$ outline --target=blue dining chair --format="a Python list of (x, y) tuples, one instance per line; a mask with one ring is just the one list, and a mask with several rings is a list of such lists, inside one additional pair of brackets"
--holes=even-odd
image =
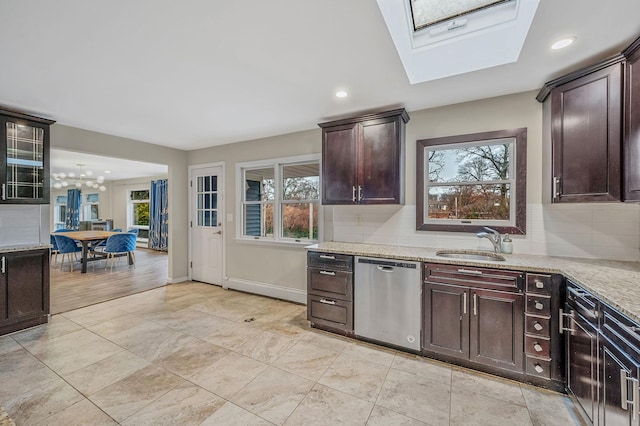
[[(90, 245), (89, 250), (94, 256), (96, 256), (94, 252), (96, 248), (100, 248), (101, 249), (97, 251), (102, 252), (106, 244), (106, 240), (102, 240), (98, 242), (98, 243)], [(122, 232), (122, 228), (115, 228), (109, 231), (110, 232)]]
[(52, 256), (54, 256), (54, 266), (58, 265), (57, 264), (57, 256), (59, 252), (56, 240), (53, 235), (50, 235), (51, 253)]
[(127, 233), (132, 233), (136, 235), (136, 238), (139, 234), (139, 228), (129, 228), (127, 231)]
[(107, 266), (107, 262), (111, 259), (111, 272), (112, 270), (116, 254), (131, 254), (134, 267), (135, 269), (135, 256), (134, 252), (136, 247), (136, 235), (131, 233), (121, 233), (112, 235), (107, 240), (103, 252), (107, 254), (105, 261), (105, 270)]
[(69, 260), (71, 273), (73, 271), (73, 262), (74, 258), (77, 261), (76, 253), (81, 252), (82, 248), (77, 245), (75, 241), (71, 238), (61, 235), (54, 235), (59, 254), (62, 254), (61, 270), (64, 264), (65, 254)]

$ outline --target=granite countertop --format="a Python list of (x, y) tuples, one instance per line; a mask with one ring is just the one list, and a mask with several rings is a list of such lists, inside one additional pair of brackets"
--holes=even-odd
[(440, 249), (371, 244), (334, 242), (326, 242), (306, 247), (308, 250), (404, 260), (471, 266), (488, 267), (499, 269), (512, 269), (532, 272), (553, 273), (561, 274), (592, 293), (606, 303), (640, 323), (640, 262), (624, 262), (620, 261), (513, 254), (502, 254), (507, 260), (503, 262), (446, 258), (437, 256), (436, 252)]
[(26, 251), (43, 249), (47, 249), (51, 248), (51, 244), (39, 244), (33, 243), (35, 244), (27, 244), (7, 246), (0, 246), (0, 253), (16, 252), (21, 251)]

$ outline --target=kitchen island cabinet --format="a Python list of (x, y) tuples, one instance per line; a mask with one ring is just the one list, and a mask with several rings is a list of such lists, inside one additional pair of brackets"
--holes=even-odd
[(404, 108), (382, 113), (378, 113), (318, 124), (322, 129), (322, 205), (356, 204), (404, 204), (404, 167), (405, 125), (409, 118)]
[(41, 249), (18, 251), (8, 251), (0, 250), (0, 335), (9, 333), (47, 322), (49, 313), (49, 248), (39, 248)]

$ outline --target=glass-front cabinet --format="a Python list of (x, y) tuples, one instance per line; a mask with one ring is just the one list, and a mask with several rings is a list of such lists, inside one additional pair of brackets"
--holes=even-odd
[(10, 111), (0, 110), (0, 161), (0, 203), (9, 204), (49, 204), (49, 127), (53, 121)]

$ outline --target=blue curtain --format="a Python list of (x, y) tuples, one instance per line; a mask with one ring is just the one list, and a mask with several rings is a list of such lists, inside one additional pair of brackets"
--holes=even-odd
[(149, 241), (149, 248), (156, 250), (167, 251), (168, 247), (168, 183), (167, 179), (163, 179), (151, 182), (150, 199)]
[(65, 218), (65, 228), (70, 229), (79, 230), (79, 214), (81, 206), (81, 189), (69, 189), (67, 193), (67, 204)]

